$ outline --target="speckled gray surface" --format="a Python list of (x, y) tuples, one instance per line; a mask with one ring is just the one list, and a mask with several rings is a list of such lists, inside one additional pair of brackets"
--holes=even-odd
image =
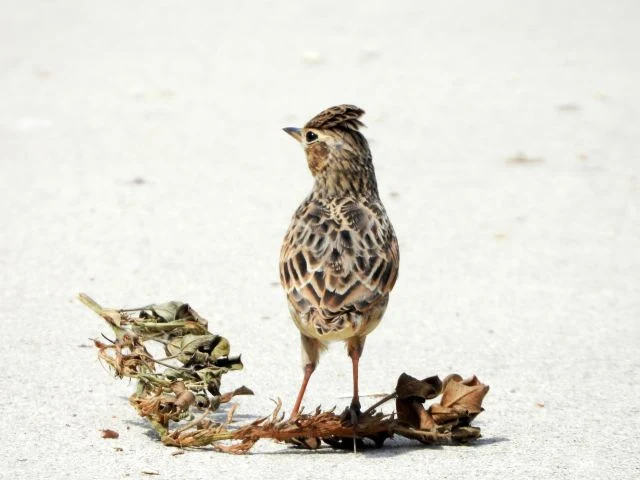
[[(630, 478), (639, 474), (640, 364), (640, 64), (637, 2), (456, 2), (367, 2), (358, 8), (337, 2), (66, 2), (1, 2), (0, 7), (0, 215), (0, 240), (3, 418), (0, 478), (142, 478), (145, 467), (166, 478), (286, 478)], [(417, 376), (476, 373), (492, 387), (478, 422), (485, 437), (472, 447), (415, 448), (397, 440), (385, 450), (365, 453), (298, 452), (265, 441), (250, 455), (237, 457), (205, 451), (176, 456), (158, 443), (126, 403), (133, 386), (108, 377), (87, 341), (104, 329), (100, 320), (73, 299), (82, 290), (106, 305), (122, 306), (174, 299), (187, 300), (244, 355), (246, 370), (227, 376), (227, 386), (250, 385), (258, 395), (240, 402), (244, 419), (271, 411), (271, 397), (281, 396), (289, 409), (300, 379), (298, 340), (277, 281), (278, 248), (292, 212), (312, 184), (300, 149), (279, 128), (302, 123), (325, 107), (345, 101), (363, 107), (384, 202), (395, 225), (401, 247), (401, 273), (384, 322), (369, 339), (362, 362), (362, 392), (387, 392), (402, 370)], [(350, 390), (349, 361), (339, 345), (324, 356), (306, 397), (306, 405), (344, 405)], [(120, 431), (119, 440), (101, 440), (101, 427)], [(537, 162), (508, 162), (520, 154)]]

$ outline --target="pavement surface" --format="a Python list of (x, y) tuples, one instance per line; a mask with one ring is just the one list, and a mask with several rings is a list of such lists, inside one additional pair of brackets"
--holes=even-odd
[[(640, 5), (637, 1), (445, 2), (189, 2), (143, 1), (81, 2), (0, 2), (0, 277), (4, 419), (0, 478), (148, 478), (143, 469), (157, 470), (160, 478), (585, 478), (630, 478), (640, 476), (640, 139)], [(162, 446), (126, 402), (134, 385), (109, 377), (87, 340), (107, 331), (101, 320), (74, 299), (84, 291), (106, 306), (135, 306), (174, 299), (188, 301), (242, 354), (247, 368), (224, 378), (227, 388), (248, 384), (257, 396), (240, 400), (240, 421), (270, 412), (276, 396), (290, 409), (301, 377), (298, 334), (290, 320), (276, 270), (280, 244), (294, 210), (313, 184), (300, 148), (280, 128), (300, 125), (327, 106), (349, 102), (364, 108), (381, 194), (400, 240), (401, 274), (382, 325), (369, 338), (361, 364), (361, 390), (365, 395), (390, 391), (401, 371), (417, 376), (475, 373), (491, 387), (478, 422), (484, 437), (473, 445), (424, 448), (395, 439), (386, 449), (361, 453), (295, 451), (277, 443), (261, 442), (250, 455), (235, 456), (202, 451), (173, 456), (174, 450)], [(350, 401), (350, 365), (342, 346), (336, 345), (324, 356), (308, 390), (305, 405), (344, 406)], [(101, 439), (102, 427), (121, 432), (118, 440)]]

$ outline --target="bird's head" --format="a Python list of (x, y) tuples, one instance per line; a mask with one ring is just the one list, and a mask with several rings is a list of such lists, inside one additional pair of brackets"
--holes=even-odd
[(316, 181), (315, 189), (318, 193), (330, 196), (350, 194), (362, 194), (377, 193), (375, 175), (368, 143), (358, 129), (364, 125), (359, 119), (365, 112), (354, 105), (339, 105), (325, 110), (314, 117), (302, 128), (290, 127), (283, 129), (301, 144), (305, 151), (309, 168)]

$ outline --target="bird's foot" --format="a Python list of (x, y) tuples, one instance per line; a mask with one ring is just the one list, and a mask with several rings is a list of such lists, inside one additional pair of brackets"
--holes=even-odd
[(358, 425), (358, 422), (361, 415), (361, 408), (359, 400), (352, 400), (350, 407), (345, 409), (341, 416), (341, 421), (349, 421), (350, 424), (355, 427)]
[(351, 404), (349, 409), (350, 419), (351, 423), (354, 427), (357, 426), (359, 418), (362, 412), (361, 411), (361, 406), (359, 401), (358, 400), (354, 400)]

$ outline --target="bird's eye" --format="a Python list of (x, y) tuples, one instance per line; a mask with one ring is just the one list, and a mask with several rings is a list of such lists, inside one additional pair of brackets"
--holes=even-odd
[(312, 131), (308, 131), (306, 134), (306, 142), (309, 143), (310, 143), (318, 139), (318, 135), (314, 132)]

